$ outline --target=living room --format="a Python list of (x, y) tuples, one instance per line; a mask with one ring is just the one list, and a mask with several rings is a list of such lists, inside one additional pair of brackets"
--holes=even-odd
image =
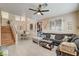
[[(64, 43), (65, 42), (66, 42), (72, 46), (76, 45), (77, 44), (71, 45), (73, 44), (70, 44), (73, 39), (69, 42), (68, 41), (70, 36), (77, 35), (75, 36), (79, 37), (79, 23), (78, 25), (79, 19), (79, 4), (77, 3), (54, 3), (56, 4), (52, 3), (24, 3), (26, 4), (20, 3), (12, 3), (14, 4), (8, 3), (2, 3), (4, 4), (0, 4), (0, 29), (1, 27), (0, 32), (0, 44), (1, 48), (0, 49), (5, 51), (8, 54), (6, 55), (13, 56), (50, 56), (63, 55), (65, 54), (57, 54), (56, 51), (57, 49), (63, 41), (62, 39), (64, 39)], [(76, 53), (71, 53), (67, 51), (64, 53), (67, 53), (69, 55), (77, 55), (77, 51)], [(61, 41), (54, 41), (58, 38)], [(35, 51), (38, 49), (40, 51)], [(67, 40), (65, 40), (66, 37)], [(54, 38), (57, 37), (56, 39)]]

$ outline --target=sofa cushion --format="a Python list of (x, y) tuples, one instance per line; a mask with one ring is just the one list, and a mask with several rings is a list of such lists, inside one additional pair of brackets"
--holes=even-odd
[(57, 34), (55, 37), (55, 40), (62, 40), (64, 37), (65, 36), (61, 34)]

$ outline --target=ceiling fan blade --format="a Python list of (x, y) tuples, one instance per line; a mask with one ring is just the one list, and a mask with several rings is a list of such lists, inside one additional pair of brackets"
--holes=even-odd
[(41, 12), (48, 12), (50, 10), (41, 10)]
[(40, 11), (41, 15), (43, 15), (42, 11), (41, 13)]
[(39, 13), (37, 12), (35, 13), (33, 14), (35, 14)]
[(38, 11), (30, 8), (29, 8), (29, 10), (36, 11)]

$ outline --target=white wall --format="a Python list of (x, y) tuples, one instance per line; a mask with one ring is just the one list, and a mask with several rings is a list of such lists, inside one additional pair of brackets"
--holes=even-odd
[[(72, 13), (70, 14), (66, 14), (68, 15), (63, 16), (64, 23), (63, 24), (63, 31), (69, 33), (69, 32), (72, 33), (76, 33), (77, 29), (76, 27), (77, 27), (76, 23), (77, 19), (77, 13)], [(71, 25), (71, 29), (69, 31), (68, 27), (68, 23), (72, 24)]]
[(28, 30), (26, 29), (27, 25), (26, 18), (23, 16), (19, 16), (15, 15), (15, 22), (14, 20), (15, 27), (18, 33), (24, 33), (22, 32)]
[(1, 45), (1, 11), (0, 13), (0, 47)]
[[(76, 25), (77, 17), (77, 13), (75, 12), (71, 13), (70, 13), (58, 16), (54, 17), (48, 18), (45, 20), (44, 18), (44, 22), (46, 22), (47, 20), (48, 24), (48, 26), (47, 30), (52, 32), (59, 33), (59, 32), (62, 33), (77, 33), (77, 23)], [(50, 25), (50, 21), (54, 20), (55, 19), (59, 19), (57, 18), (62, 19), (63, 19), (62, 30), (63, 31), (60, 31), (50, 30), (50, 26), (49, 28)], [(71, 29), (69, 31), (68, 27), (68, 23), (72, 24), (71, 25)], [(46, 29), (43, 29), (44, 32)], [(69, 26), (69, 28), (70, 28), (70, 27)], [(49, 21), (48, 21), (48, 20), (49, 20)]]
[(77, 24), (77, 32), (79, 36), (79, 13), (78, 11), (78, 15)]
[(9, 13), (4, 11), (1, 11), (2, 22), (2, 26), (7, 26), (8, 25), (7, 22), (9, 19)]

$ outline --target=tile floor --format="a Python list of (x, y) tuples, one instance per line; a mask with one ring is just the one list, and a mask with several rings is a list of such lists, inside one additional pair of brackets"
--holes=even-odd
[(34, 43), (33, 43), (31, 39), (27, 39), (29, 40), (19, 40), (17, 45), (12, 45), (7, 47), (9, 57), (10, 56), (56, 56), (56, 55), (55, 51), (57, 47), (53, 48), (52, 51), (51, 51), (40, 46)]

